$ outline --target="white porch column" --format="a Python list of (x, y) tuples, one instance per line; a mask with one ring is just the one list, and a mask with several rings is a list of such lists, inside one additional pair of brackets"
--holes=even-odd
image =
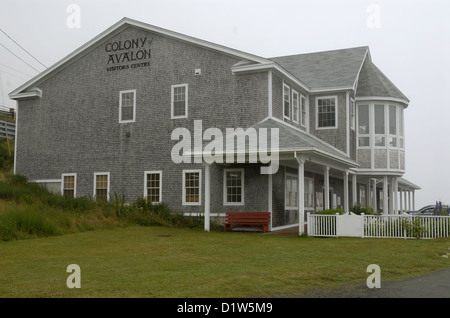
[(400, 208), (398, 209), (400, 209), (400, 213), (401, 213), (405, 212), (403, 210), (402, 194), (403, 190), (401, 189), (400, 188), (398, 192), (399, 198), (399, 204)]
[(411, 198), (411, 190), (408, 190), (408, 210), (411, 211), (412, 211)]
[(372, 203), (373, 212), (376, 213), (377, 209), (377, 181), (376, 179), (372, 179), (373, 194)]
[(349, 201), (348, 184), (348, 179), (349, 181), (348, 174), (349, 174), (348, 171), (346, 171), (343, 173), (344, 177), (344, 182), (343, 180), (344, 186), (344, 212), (349, 212)]
[(393, 212), (394, 214), (398, 214), (398, 179), (397, 177), (393, 177), (392, 181), (393, 187), (392, 191), (393, 195)]
[(355, 205), (358, 203), (357, 198), (357, 178), (356, 174), (353, 174), (352, 177), (352, 204)]
[(298, 165), (298, 199), (299, 221), (299, 235), (302, 235), (304, 232), (304, 166), (305, 160), (301, 159), (297, 159)]
[(388, 178), (389, 177), (385, 176), (383, 178), (383, 214), (388, 214)]
[(209, 164), (205, 164), (205, 197), (204, 218), (204, 230), (209, 232), (210, 230), (210, 166)]
[(392, 177), (390, 178), (389, 179), (389, 186), (388, 184), (389, 197), (388, 206), (389, 210), (389, 214), (393, 214), (394, 212), (394, 194), (393, 196), (394, 190), (393, 192), (394, 185), (393, 187), (394, 182)]
[(407, 198), (407, 190), (403, 190), (404, 201), (405, 211), (405, 212), (409, 211), (408, 203)]
[(415, 211), (415, 190), (412, 190), (412, 210)]
[(324, 169), (324, 184), (325, 188), (324, 201), (324, 208), (325, 210), (330, 209), (329, 190), (329, 173), (330, 167), (326, 166)]

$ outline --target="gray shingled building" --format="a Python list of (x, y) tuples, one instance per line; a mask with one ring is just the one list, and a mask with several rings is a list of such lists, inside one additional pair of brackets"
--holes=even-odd
[[(305, 213), (340, 207), (347, 211), (354, 204), (370, 205), (376, 210), (392, 214), (413, 208), (414, 192), (419, 187), (402, 178), (405, 171), (404, 111), (410, 102), (373, 63), (368, 47), (363, 47), (271, 58), (264, 58), (125, 18), (108, 29), (10, 94), (11, 98), (17, 100), (17, 120), (15, 172), (64, 195), (85, 196), (108, 200), (115, 192), (131, 202), (142, 196), (155, 203), (162, 202), (179, 212), (204, 215), (208, 230), (211, 217), (220, 217), (229, 211), (269, 211), (272, 230), (301, 225), (305, 219)], [(213, 153), (205, 151), (213, 137), (206, 132), (222, 132), (225, 139), (230, 128), (256, 131), (261, 140), (261, 132), (278, 133), (278, 145), (269, 142), (267, 152), (278, 159), (278, 168), (268, 175), (260, 171), (271, 164), (257, 156), (255, 162), (251, 147), (247, 144), (242, 153), (243, 161), (224, 159), (236, 148), (215, 148)], [(191, 133), (192, 143), (183, 139), (179, 131)]]

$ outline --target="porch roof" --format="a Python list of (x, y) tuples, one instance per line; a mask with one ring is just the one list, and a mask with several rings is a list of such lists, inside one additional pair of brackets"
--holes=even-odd
[[(277, 151), (280, 156), (287, 155), (293, 160), (295, 156), (308, 155), (304, 157), (310, 161), (312, 157), (325, 159), (321, 162), (337, 163), (341, 167), (347, 169), (360, 167), (360, 166), (345, 153), (314, 136), (295, 127), (289, 125), (276, 118), (270, 117), (254, 125), (240, 131), (235, 131), (234, 136), (241, 137), (248, 136), (249, 129), (253, 128), (261, 139), (261, 129), (266, 129), (267, 133), (267, 152), (273, 153)], [(247, 142), (245, 144), (245, 149), (239, 148), (233, 137), (229, 139), (230, 134), (225, 135), (227, 145), (222, 154), (216, 151), (214, 155), (225, 155), (233, 150), (236, 154), (243, 153), (246, 155), (257, 152), (262, 149), (251, 147), (254, 146), (259, 147), (260, 139), (257, 144), (251, 145)], [(278, 129), (278, 147), (272, 147), (271, 142), (272, 134), (272, 129)], [(207, 143), (204, 143), (203, 147), (204, 151)], [(207, 153), (203, 151), (203, 157)], [(194, 155), (199, 154), (194, 151)], [(232, 142), (235, 144), (228, 144)]]

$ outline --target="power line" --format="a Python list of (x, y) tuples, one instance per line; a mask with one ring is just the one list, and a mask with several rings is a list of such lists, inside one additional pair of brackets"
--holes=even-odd
[(39, 73), (41, 72), (35, 68), (25, 61), (10, 50), (2, 44), (0, 42), (0, 46), (2, 46), (4, 48), (16, 57), (29, 66)]
[(30, 56), (40, 64), (44, 67), (47, 68), (45, 65), (38, 60), (25, 49), (13, 39), (4, 31), (0, 28), (0, 31), (3, 33), (12, 41), (28, 54)]

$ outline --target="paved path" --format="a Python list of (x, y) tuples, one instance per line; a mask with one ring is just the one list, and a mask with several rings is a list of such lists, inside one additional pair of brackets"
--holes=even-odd
[(450, 298), (450, 268), (446, 268), (428, 274), (400, 281), (390, 282), (383, 282), (381, 277), (381, 288), (377, 289), (375, 288), (371, 289), (364, 285), (348, 285), (333, 289), (326, 290), (318, 289), (312, 289), (306, 292), (302, 297), (327, 298)]

